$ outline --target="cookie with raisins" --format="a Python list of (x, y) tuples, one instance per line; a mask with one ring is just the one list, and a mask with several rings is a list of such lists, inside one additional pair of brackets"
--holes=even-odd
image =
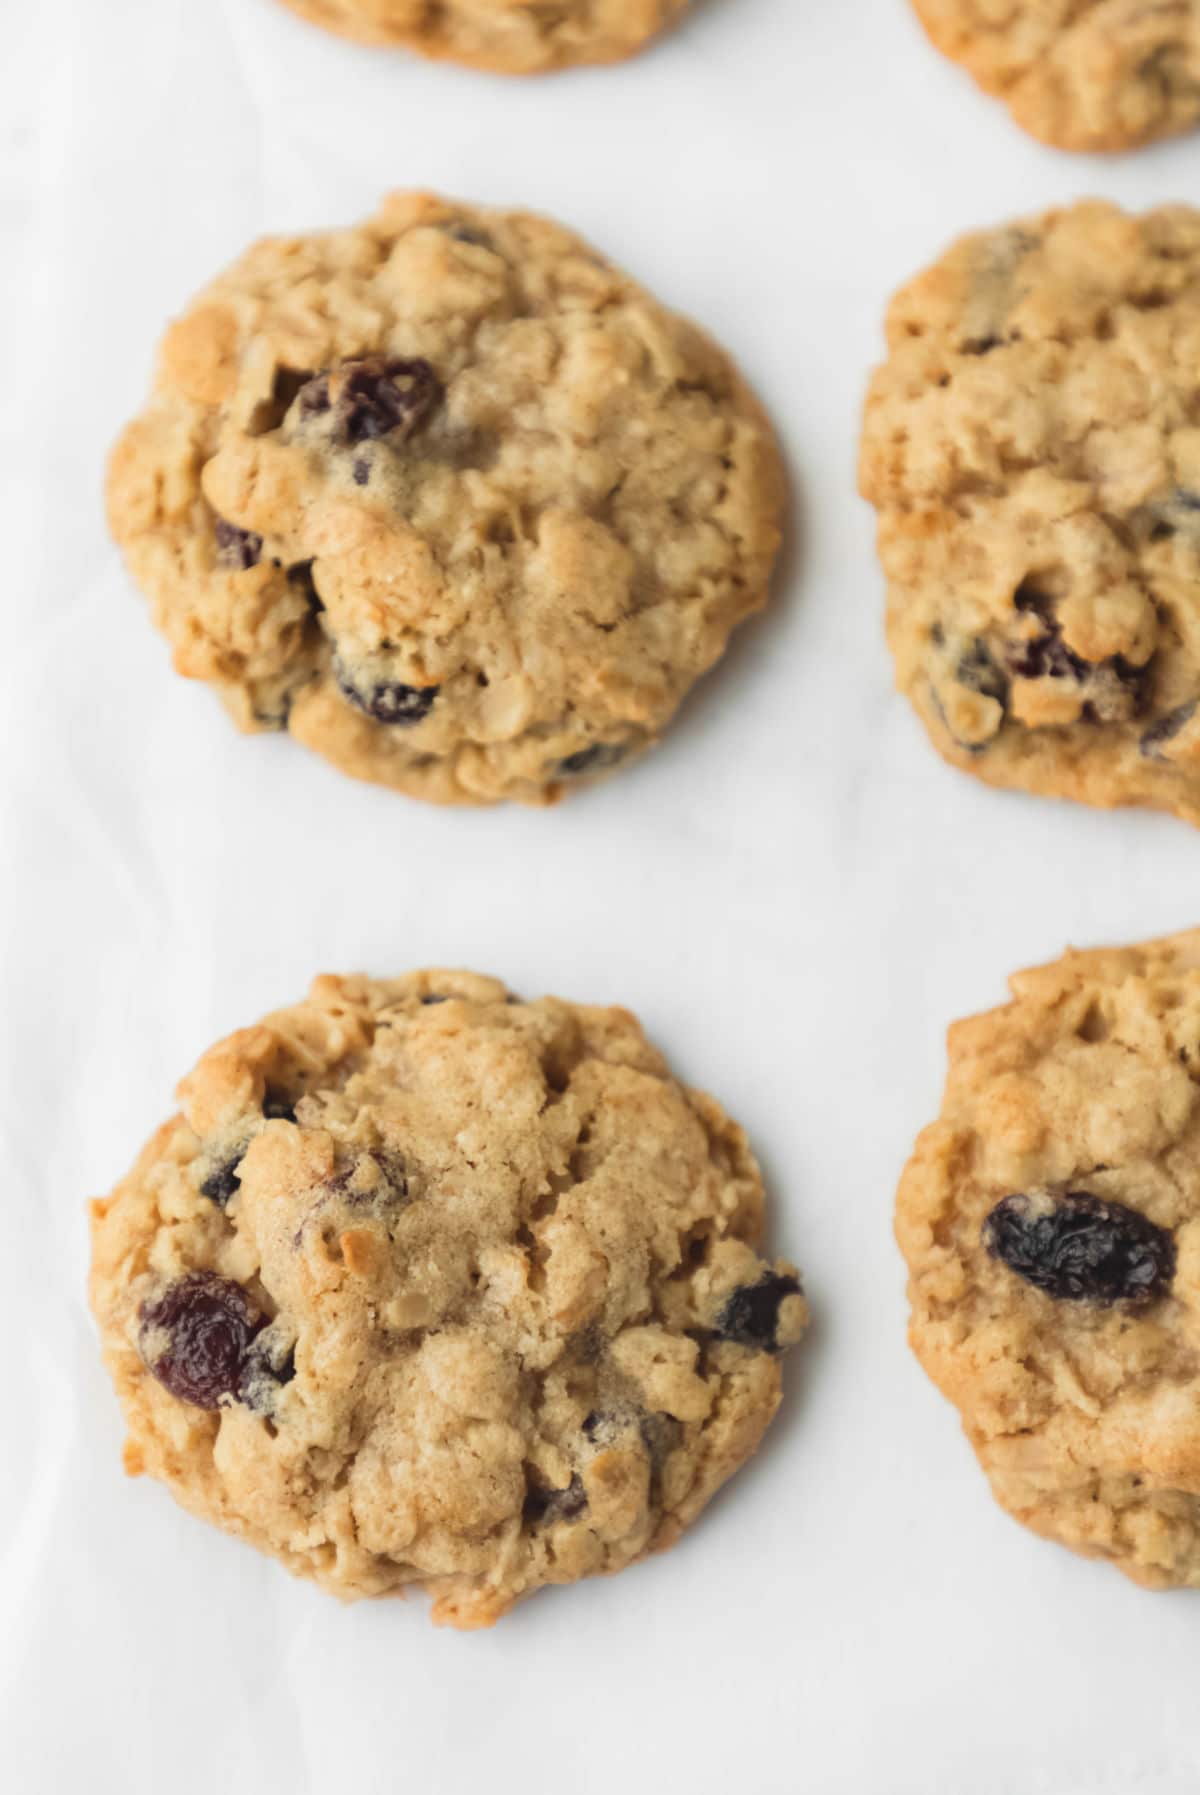
[(116, 445), (107, 482), (111, 527), (183, 674), (210, 683), (244, 730), (283, 730), (351, 775), (438, 803), (551, 802), (628, 764), (660, 737), (691, 685), (719, 659), (735, 626), (763, 605), (780, 537), (784, 479), (772, 429), (725, 354), (567, 230), (539, 218), (400, 193), (357, 228), (259, 242), (200, 296), (166, 334), (153, 397)]
[(92, 1302), (128, 1430), (126, 1468), (161, 1479), (181, 1503), (345, 1598), (427, 1589), (438, 1622), (486, 1627), (529, 1591), (619, 1569), (675, 1541), (758, 1444), (780, 1401), (782, 1354), (801, 1337), (808, 1313), (795, 1267), (763, 1255), (764, 1187), (743, 1133), (710, 1098), (680, 1085), (627, 1011), (513, 998), (497, 981), (460, 972), (425, 972), (391, 980), (321, 977), (307, 999), (214, 1046), (180, 1087), (182, 1111), (153, 1136), (130, 1175), (93, 1208)]
[(861, 457), (861, 489), (878, 511), (878, 545), (887, 581), (887, 628), (898, 680), (943, 758), (985, 782), (1102, 806), (1145, 805), (1200, 823), (1200, 435), (1196, 422), (1194, 366), (1200, 343), (1200, 211), (1176, 205), (1135, 217), (1091, 201), (965, 238), (898, 294), (887, 315), (888, 359), (873, 377), (866, 406)]
[(922, 1133), (899, 1188), (895, 1228), (910, 1271), (910, 1343), (929, 1375), (956, 1407), (999, 1502), (1026, 1526), (1083, 1554), (1106, 1560), (1148, 1587), (1200, 1586), (1200, 946), (1200, 930), (1129, 948), (1076, 952), (1011, 979), (1012, 1000), (1004, 1008), (957, 1023), (949, 1034), (949, 1071), (941, 1117)]

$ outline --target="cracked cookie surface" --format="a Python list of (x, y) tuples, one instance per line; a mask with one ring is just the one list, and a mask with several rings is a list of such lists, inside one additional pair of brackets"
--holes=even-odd
[(1200, 120), (1200, 4), (1195, 0), (914, 0), (917, 13), (935, 46), (968, 71), (983, 89), (1004, 99), (1018, 123), (1037, 138), (1056, 147), (1083, 152), (1115, 151), (1188, 130)]
[(941, 1117), (922, 1134), (899, 1188), (895, 1226), (910, 1272), (910, 1342), (930, 1377), (956, 1406), (998, 1501), (1023, 1524), (1086, 1555), (1104, 1558), (1146, 1587), (1200, 1586), (1200, 946), (1200, 929), (1135, 947), (1079, 952), (1013, 977), (1008, 1006), (958, 1023), (949, 1033), (949, 1069)]
[(310, 21), (367, 44), (402, 47), (432, 58), (451, 60), (500, 73), (527, 74), (584, 64), (614, 62), (632, 56), (683, 15), (690, 0), (440, 0), (434, 5), (428, 0), (285, 0), (285, 4)]
[(898, 679), (944, 758), (988, 782), (1108, 806), (1142, 803), (1200, 823), (1200, 390), (1194, 374), (1200, 349), (1200, 212), (1175, 206), (1136, 217), (1090, 202), (964, 239), (894, 298), (887, 317), (888, 360), (872, 379), (866, 407), (861, 459), (861, 490), (877, 509), (879, 551), (888, 584), (888, 632)]
[(548, 801), (630, 759), (655, 740), (694, 681), (720, 657), (733, 626), (763, 604), (778, 543), (784, 481), (771, 429), (724, 353), (566, 231), (545, 220), (400, 194), (361, 228), (260, 242), (203, 293), (165, 336), (153, 398), (116, 445), (107, 484), (111, 527), (183, 674), (212, 683), (243, 729), (284, 729), (348, 773), (438, 802)]
[(629, 1012), (513, 998), (497, 981), (461, 972), (424, 972), (389, 981), (322, 976), (305, 1001), (215, 1045), (179, 1088), (182, 1112), (160, 1129), (112, 1195), (93, 1204), (92, 1303), (128, 1428), (126, 1468), (158, 1476), (184, 1505), (345, 1598), (427, 1588), (436, 1620), (462, 1627), (488, 1626), (528, 1591), (619, 1569), (673, 1542), (757, 1445), (780, 1400), (780, 1354), (801, 1336), (807, 1312), (794, 1267), (759, 1256), (765, 1195), (744, 1135), (711, 1098), (679, 1085)]

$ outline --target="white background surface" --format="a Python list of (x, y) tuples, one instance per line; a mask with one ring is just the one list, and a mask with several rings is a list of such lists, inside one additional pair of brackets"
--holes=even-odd
[[(514, 84), (339, 45), (264, 0), (0, 0), (6, 35), (0, 172), (2, 651), (0, 658), (0, 1127), (4, 1421), (0, 1458), (0, 1782), (25, 1792), (411, 1791), (413, 1795), (731, 1795), (1194, 1795), (1200, 1775), (1196, 1674), (1200, 1597), (1150, 1595), (1025, 1534), (994, 1509), (954, 1419), (905, 1351), (902, 1270), (889, 1233), (894, 1181), (916, 1131), (937, 1109), (947, 1021), (1001, 999), (1008, 970), (1079, 945), (1200, 922), (1200, 840), (1181, 823), (999, 796), (942, 767), (890, 686), (870, 516), (854, 495), (856, 415), (886, 293), (960, 230), (1094, 190), (1137, 204), (1195, 196), (1200, 138), (1102, 164), (1039, 150), (922, 42), (904, 0), (703, 0), (687, 29), (626, 68)], [(538, 1596), (485, 1636), (433, 1631), (418, 1601), (343, 1609), (119, 1473), (120, 1424), (86, 1314), (84, 1198), (108, 1188), (172, 1104), (172, 1084), (214, 1037), (300, 995), (315, 969), (392, 971), (439, 961), (497, 972), (523, 991), (629, 1003), (686, 1077), (712, 1087), (751, 1131), (773, 1190), (776, 1242), (804, 1264), (817, 1318), (769, 1445), (677, 1551), (613, 1580)], [(554, 812), (443, 813), (344, 780), (283, 738), (238, 739), (209, 692), (178, 680), (105, 536), (98, 490), (106, 445), (141, 399), (162, 323), (256, 233), (351, 221), (391, 185), (420, 185), (556, 213), (729, 343), (773, 410), (796, 474), (796, 543), (770, 615), (751, 627), (652, 760)]]

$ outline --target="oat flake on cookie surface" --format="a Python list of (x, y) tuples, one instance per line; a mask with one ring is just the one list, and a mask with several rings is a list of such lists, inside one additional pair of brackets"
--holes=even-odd
[(284, 0), (303, 17), (332, 31), (371, 45), (401, 47), (431, 58), (450, 60), (505, 74), (532, 74), (583, 64), (616, 62), (632, 56), (682, 16), (691, 0)]
[(1179, 205), (1132, 217), (1107, 204), (1091, 202), (964, 238), (894, 298), (887, 317), (888, 359), (871, 380), (860, 457), (862, 490), (878, 511), (878, 544), (888, 586), (888, 631), (898, 679), (943, 757), (987, 782), (1109, 806), (1141, 803), (1200, 823), (1200, 212)]
[(284, 730), (349, 774), (440, 803), (546, 802), (629, 761), (657, 739), (694, 681), (718, 660), (735, 625), (763, 604), (779, 540), (784, 481), (772, 430), (727, 357), (695, 327), (671, 313), (568, 231), (543, 219), (399, 193), (361, 227), (259, 242), (203, 293), (165, 335), (153, 395), (114, 449), (107, 488), (112, 529), (183, 674), (212, 683), (242, 728)]
[(126, 1468), (160, 1478), (183, 1505), (345, 1598), (427, 1589), (436, 1621), (486, 1627), (531, 1590), (617, 1570), (674, 1542), (758, 1444), (780, 1401), (780, 1354), (799, 1339), (808, 1315), (795, 1267), (763, 1256), (764, 1186), (744, 1135), (711, 1098), (679, 1084), (628, 1011), (515, 999), (498, 981), (461, 972), (425, 972), (390, 980), (320, 977), (305, 1000), (214, 1046), (180, 1087), (181, 1112), (159, 1129), (112, 1195), (93, 1204), (92, 1302), (128, 1430)]
[(998, 1501), (1022, 1523), (1080, 1553), (1104, 1559), (1146, 1587), (1200, 1586), (1200, 929), (1137, 946), (1079, 952), (1013, 977), (1007, 1006), (956, 1024), (949, 1034), (949, 1070), (941, 1115), (920, 1137), (899, 1189), (895, 1226), (910, 1272), (910, 1342), (928, 1374), (956, 1407)]

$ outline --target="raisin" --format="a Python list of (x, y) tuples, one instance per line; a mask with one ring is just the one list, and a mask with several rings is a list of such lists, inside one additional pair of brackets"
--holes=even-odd
[(986, 1251), (1027, 1282), (1054, 1299), (1106, 1307), (1120, 1302), (1141, 1308), (1167, 1294), (1176, 1270), (1176, 1248), (1171, 1234), (1131, 1208), (1086, 1192), (1072, 1192), (1034, 1199), (1020, 1193), (1008, 1196), (995, 1205), (983, 1223), (982, 1240)]
[(1019, 613), (1037, 615), (1046, 626), (1040, 634), (1017, 644), (1010, 650), (1009, 661), (1012, 672), (1018, 677), (1028, 679), (1044, 678), (1086, 680), (1090, 666), (1062, 642), (1062, 626), (1054, 614), (1052, 601), (1026, 580), (1018, 588), (1014, 596), (1014, 605)]
[(627, 751), (626, 745), (598, 743), (577, 751), (557, 761), (554, 771), (560, 776), (572, 777), (615, 766), (623, 759)]
[(347, 375), (339, 411), (340, 428), (351, 443), (398, 434), (407, 442), (425, 424), (442, 399), (443, 389), (429, 362), (419, 359), (409, 361), (375, 359), (363, 362)]
[(1191, 720), (1197, 708), (1197, 701), (1190, 701), (1155, 720), (1141, 735), (1139, 745), (1141, 753), (1148, 758), (1157, 759), (1165, 758), (1159, 752), (1163, 745), (1178, 735)]
[(200, 1185), (201, 1194), (215, 1203), (224, 1210), (240, 1188), (239, 1168), (246, 1152), (243, 1146), (237, 1153), (218, 1164), (207, 1176)]
[(391, 726), (411, 726), (423, 721), (428, 714), (440, 690), (438, 685), (419, 687), (399, 682), (379, 682), (363, 693), (353, 684), (339, 667), (337, 674), (339, 689), (354, 706), (380, 723)]
[(224, 564), (243, 571), (253, 568), (260, 560), (264, 541), (261, 535), (241, 529), (218, 516), (214, 524), (214, 532), (218, 548), (218, 559)]
[(1054, 614), (1052, 601), (1027, 580), (1019, 586), (1013, 598), (1017, 611), (1040, 617), (1045, 628), (1031, 638), (1011, 645), (1008, 655), (1009, 668), (1015, 677), (1032, 680), (1045, 678), (1072, 682), (1084, 695), (1083, 716), (1087, 721), (1104, 723), (1126, 721), (1143, 708), (1148, 669), (1132, 665), (1119, 655), (1097, 662), (1088, 662), (1068, 647), (1062, 636), (1062, 625)]
[(373, 356), (344, 363), (339, 369), (316, 376), (301, 389), (299, 400), (302, 419), (332, 413), (334, 436), (349, 445), (388, 437), (403, 443), (411, 439), (428, 421), (441, 402), (445, 390), (430, 364), (422, 359), (402, 359)]
[(449, 1000), (448, 994), (428, 994), (421, 997), (420, 1001), (423, 1006), (429, 1006), (441, 1004)]
[(757, 1284), (737, 1290), (729, 1297), (717, 1318), (716, 1331), (721, 1338), (756, 1350), (774, 1352), (779, 1350), (776, 1333), (781, 1305), (788, 1296), (801, 1294), (801, 1287), (796, 1277), (768, 1272)]
[(370, 477), (370, 461), (365, 457), (356, 457), (352, 465), (352, 476), (354, 483), (360, 486), (368, 485)]
[(1088, 675), (1088, 665), (1064, 644), (1056, 624), (1054, 631), (1049, 631), (1017, 646), (1010, 655), (1010, 665), (1015, 676), (1026, 679), (1070, 679), (1082, 682)]
[(237, 1399), (251, 1344), (267, 1321), (241, 1286), (212, 1272), (192, 1272), (170, 1285), (160, 1297), (141, 1306), (139, 1341), (144, 1359), (155, 1378), (175, 1397), (201, 1409), (216, 1410), (226, 1400)]
[(532, 1484), (528, 1487), (523, 1507), (523, 1521), (529, 1525), (549, 1524), (578, 1518), (588, 1507), (588, 1499), (580, 1476), (575, 1473), (566, 1489), (550, 1490)]
[(984, 356), (1001, 345), (1003, 338), (993, 334), (964, 340), (960, 346), (962, 353), (974, 356)]
[[(214, 1165), (200, 1185), (201, 1193), (224, 1210), (240, 1188), (240, 1168), (250, 1142), (243, 1140), (236, 1150)], [(295, 1100), (284, 1091), (268, 1085), (264, 1095), (261, 1112), (265, 1119), (280, 1119), (295, 1123)]]

